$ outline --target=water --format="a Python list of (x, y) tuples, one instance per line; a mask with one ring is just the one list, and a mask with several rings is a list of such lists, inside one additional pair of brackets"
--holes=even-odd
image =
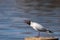
[[(15, 0), (1, 0), (1, 2), (0, 2), (0, 40), (24, 40), (25, 37), (37, 36), (38, 32), (37, 32), (30, 27), (31, 27), (24, 23), (24, 21), (25, 19), (31, 19), (32, 21), (35, 21), (39, 23), (45, 27), (55, 32), (52, 35), (55, 37), (57, 37), (60, 38), (60, 27), (59, 26), (60, 26), (60, 15), (59, 14), (60, 14), (60, 11), (59, 12), (60, 8), (56, 8), (52, 10), (51, 12), (47, 12), (43, 10), (38, 11), (34, 9), (33, 8), (31, 9), (27, 7), (27, 9), (25, 9), (25, 6), (23, 6), (23, 3), (22, 3), (23, 1), (21, 0), (21, 2), (20, 3), (22, 3), (22, 4), (18, 5), (18, 3), (17, 4)], [(48, 34), (41, 32), (41, 36), (48, 36)], [(25, 10), (28, 10), (29, 12), (25, 11)], [(30, 11), (28, 9), (30, 9)], [(34, 4), (33, 4), (34, 5)]]

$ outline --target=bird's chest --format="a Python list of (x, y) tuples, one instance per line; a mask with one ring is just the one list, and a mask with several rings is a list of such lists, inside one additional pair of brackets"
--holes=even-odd
[(31, 25), (30, 25), (33, 29), (37, 30), (38, 29), (42, 29), (43, 27), (39, 24), (35, 23), (31, 23)]
[(36, 25), (32, 24), (31, 27), (33, 27), (35, 29), (39, 28), (38, 29), (44, 28), (42, 26), (35, 24)]
[(33, 29), (37, 31), (37, 28), (36, 27), (32, 27)]
[(33, 25), (35, 24), (31, 25), (32, 28), (37, 31), (40, 27), (37, 25)]

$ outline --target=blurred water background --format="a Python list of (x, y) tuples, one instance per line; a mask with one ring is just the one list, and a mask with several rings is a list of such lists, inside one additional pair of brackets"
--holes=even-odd
[[(53, 33), (55, 34), (51, 34), (55, 37), (56, 37), (60, 38), (60, 0), (0, 0), (0, 40), (24, 40), (25, 37), (29, 37), (36, 36), (38, 32), (37, 32), (31, 28), (31, 27), (24, 23), (25, 18), (26, 19), (30, 19), (31, 20), (39, 23), (45, 27), (55, 32)], [(42, 36), (48, 36), (48, 34), (42, 32), (41, 35)]]

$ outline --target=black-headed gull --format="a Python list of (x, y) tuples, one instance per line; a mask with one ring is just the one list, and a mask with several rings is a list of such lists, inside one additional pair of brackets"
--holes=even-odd
[(41, 24), (34, 22), (33, 22), (29, 20), (24, 20), (26, 24), (27, 24), (37, 31), (39, 32), (38, 35), (39, 36), (40, 36), (40, 32), (42, 32), (53, 33), (51, 30), (49, 30), (41, 25)]

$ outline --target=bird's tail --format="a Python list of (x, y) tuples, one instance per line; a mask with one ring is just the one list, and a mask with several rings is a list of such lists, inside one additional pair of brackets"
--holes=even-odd
[(49, 30), (49, 33), (53, 33), (53, 32)]
[(48, 33), (54, 33), (50, 30), (47, 30)]

